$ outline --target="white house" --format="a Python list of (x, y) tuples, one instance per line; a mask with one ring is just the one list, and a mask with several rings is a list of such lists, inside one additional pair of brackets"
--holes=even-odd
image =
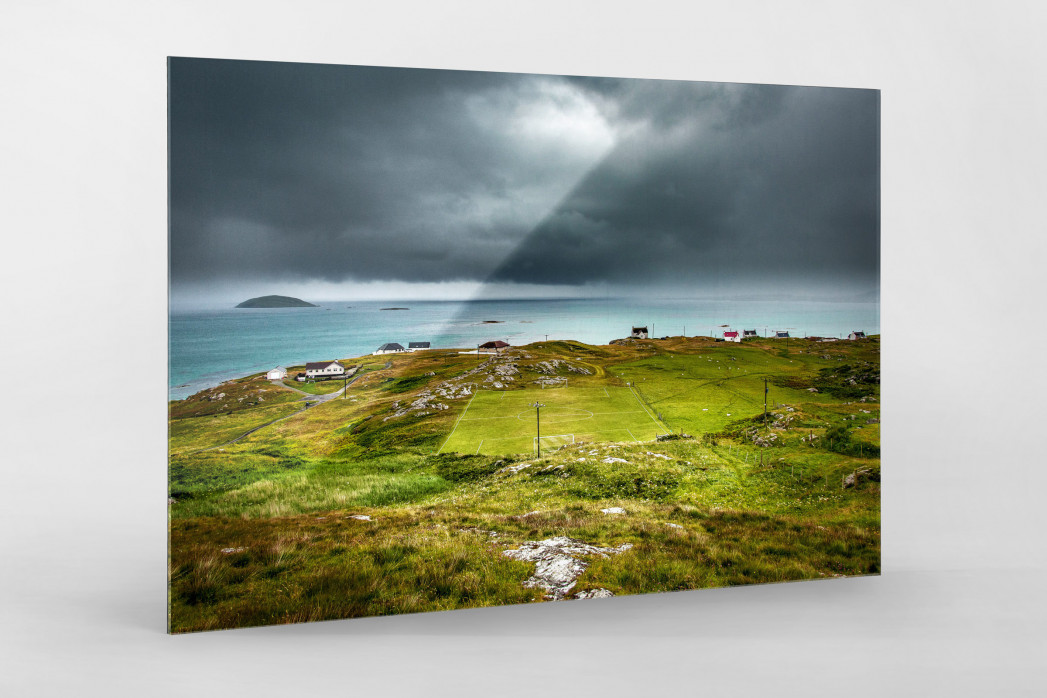
[(645, 325), (641, 327), (632, 327), (632, 331), (630, 335), (631, 339), (632, 338), (648, 339), (648, 329)]
[(737, 342), (741, 343), (742, 339), (739, 332), (735, 331), (725, 331), (723, 334), (725, 341), (732, 342)]
[(409, 342), (408, 350), (412, 352), (422, 350), (426, 350), (430, 349), (430, 342)]
[(743, 334), (742, 339), (754, 338), (758, 338), (758, 334), (756, 329), (751, 330), (743, 330)]
[(790, 338), (790, 335), (788, 331), (776, 331), (775, 336), (777, 338)]
[(306, 377), (314, 379), (319, 378), (327, 378), (337, 376), (342, 376), (345, 372), (344, 368), (338, 361), (332, 361), (328, 362), (310, 362), (306, 364)]
[(266, 378), (269, 380), (281, 380), (285, 378), (287, 374), (286, 369), (278, 366), (273, 369), (269, 370), (266, 374)]
[(398, 343), (386, 343), (373, 353), (373, 355), (378, 355), (394, 353), (400, 353), (406, 351), (404, 347)]
[(849, 334), (848, 339), (853, 340), (866, 339), (866, 334), (862, 331), (854, 331)]

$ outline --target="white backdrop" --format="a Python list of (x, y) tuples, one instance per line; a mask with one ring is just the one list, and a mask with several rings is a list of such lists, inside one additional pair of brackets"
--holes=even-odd
[[(813, 695), (1032, 695), (1047, 690), (1036, 663), (1045, 656), (1043, 591), (1047, 561), (1044, 508), (1042, 323), (1047, 102), (1044, 5), (1033, 2), (620, 2), (272, 2), (7, 2), (0, 11), (0, 53), (3, 69), (0, 153), (4, 322), (3, 461), (0, 500), (0, 691), (9, 695), (415, 695), (658, 695), (666, 693)], [(883, 94), (883, 577), (350, 621), (181, 636), (165, 636), (166, 74), (167, 55), (880, 88)]]

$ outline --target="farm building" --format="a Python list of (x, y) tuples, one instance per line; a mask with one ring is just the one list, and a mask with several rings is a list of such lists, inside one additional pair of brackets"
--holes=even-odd
[(496, 352), (502, 349), (510, 346), (508, 343), (500, 340), (496, 340), (494, 341), (490, 341), (480, 345), (478, 349), (480, 351), (492, 351)]
[(777, 338), (789, 338), (790, 336), (788, 331), (776, 331), (775, 336)]
[(648, 329), (645, 325), (641, 327), (633, 327), (630, 336), (632, 338), (648, 339)]
[(866, 334), (862, 331), (854, 331), (849, 334), (848, 337), (849, 340), (857, 340), (866, 338)]
[(741, 337), (738, 331), (724, 331), (723, 336), (725, 341), (736, 342), (741, 342)]
[(758, 337), (757, 330), (753, 329), (754, 330), (743, 330), (742, 338), (745, 339), (754, 338)]
[(310, 362), (305, 365), (305, 370), (306, 377), (314, 379), (321, 378), (326, 378), (343, 375), (345, 371), (344, 367), (337, 361), (328, 361), (324, 362)]
[(269, 380), (281, 380), (285, 378), (287, 374), (286, 369), (278, 366), (273, 369), (269, 370), (266, 374), (266, 378)]
[(430, 349), (430, 342), (409, 342), (408, 350), (412, 352), (422, 350), (426, 350)]
[(377, 355), (394, 353), (398, 353), (406, 351), (404, 347), (398, 343), (388, 343), (384, 344), (377, 350), (372, 355)]

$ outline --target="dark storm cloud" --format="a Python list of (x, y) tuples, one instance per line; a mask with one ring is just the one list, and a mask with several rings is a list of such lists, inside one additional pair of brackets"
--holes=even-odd
[(617, 147), (570, 193), (493, 275), (495, 279), (549, 283), (600, 280), (623, 282), (629, 279), (693, 287), (760, 279), (769, 283), (816, 278), (853, 280), (867, 288), (875, 284), (879, 269), (879, 96), (872, 91), (788, 87), (586, 80), (586, 87), (610, 100), (608, 110), (625, 128)]
[(878, 275), (878, 98), (875, 92), (863, 91), (184, 59), (172, 59), (170, 66), (171, 270), (173, 286), (264, 279), (394, 281), (492, 280), (548, 284), (619, 283), (636, 279), (693, 285), (696, 279), (725, 276), (799, 277), (828, 270), (869, 279)]
[(482, 278), (499, 263), (596, 158), (586, 140), (552, 152), (543, 152), (571, 134), (569, 121), (558, 133), (546, 134), (532, 128), (541, 116), (535, 105), (573, 114), (586, 104), (579, 98), (558, 93), (554, 80), (538, 77), (459, 72), (175, 59), (170, 64), (171, 272), (174, 283), (222, 278), (289, 277), (337, 280), (402, 279), (425, 281)]

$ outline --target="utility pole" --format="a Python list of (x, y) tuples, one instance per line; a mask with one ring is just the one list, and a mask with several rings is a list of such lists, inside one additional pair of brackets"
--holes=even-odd
[(545, 341), (548, 342), (548, 336), (550, 335), (546, 334), (544, 335), (545, 337)]
[(537, 435), (536, 439), (537, 457), (540, 458), (541, 456), (540, 441), (540, 408), (546, 405), (542, 404), (537, 402), (532, 405), (536, 410), (536, 429)]
[(764, 380), (765, 385), (764, 398), (764, 412), (763, 419), (764, 425), (766, 428), (767, 416), (767, 407), (768, 385), (768, 380), (766, 377)]
[(347, 385), (348, 372), (343, 372), (343, 399), (346, 399)]

